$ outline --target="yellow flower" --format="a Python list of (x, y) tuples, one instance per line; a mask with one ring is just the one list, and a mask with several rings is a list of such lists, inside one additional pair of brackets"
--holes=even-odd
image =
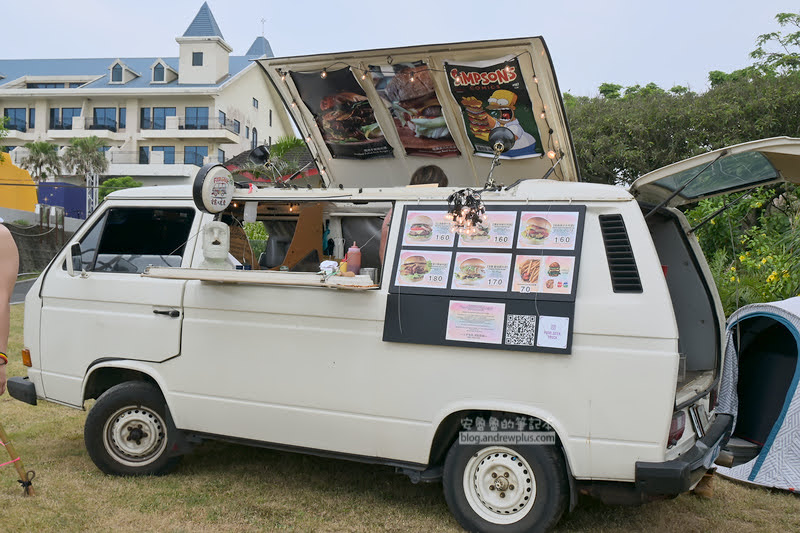
[(748, 250), (745, 255), (749, 257), (751, 254)]
[(714, 219), (713, 219), (709, 222), (713, 225), (715, 225), (715, 223), (716, 223)]
[(745, 255), (740, 255), (739, 258), (740, 262), (744, 262), (745, 258), (746, 259)]
[(730, 270), (733, 272), (737, 271), (736, 270), (736, 268), (737, 267), (734, 266), (730, 267)]
[(768, 261), (767, 260), (766, 258), (762, 258), (761, 263), (764, 264)]
[(785, 272), (783, 275), (783, 278), (789, 278), (789, 274)]
[(774, 276), (776, 276), (776, 278), (778, 274), (777, 271), (773, 271), (771, 275)]
[(732, 281), (732, 282), (736, 280), (736, 277), (735, 276), (731, 276), (730, 281)]
[(762, 202), (757, 202), (756, 207), (758, 208), (762, 207), (763, 203), (762, 205)]

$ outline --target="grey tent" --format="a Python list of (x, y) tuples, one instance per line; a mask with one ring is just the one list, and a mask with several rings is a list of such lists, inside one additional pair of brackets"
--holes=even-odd
[(728, 320), (727, 341), (720, 393), (720, 402), (716, 412), (732, 414), (735, 420), (735, 427), (727, 447), (735, 456), (732, 468), (719, 467), (718, 472), (723, 476), (763, 486), (795, 491), (800, 488), (800, 392), (797, 387), (800, 380), (800, 368), (798, 357), (800, 350), (800, 296), (779, 302), (748, 305), (736, 311)]

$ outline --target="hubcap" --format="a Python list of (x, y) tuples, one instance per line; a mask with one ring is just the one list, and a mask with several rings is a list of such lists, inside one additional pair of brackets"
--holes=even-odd
[(467, 500), (473, 510), (485, 520), (498, 524), (508, 524), (517, 522), (527, 514), (533, 506), (536, 493), (536, 485), (532, 470), (527, 461), (511, 449), (497, 446), (484, 448), (470, 458), (464, 472), (464, 488)]
[(105, 425), (103, 437), (106, 450), (120, 463), (130, 466), (144, 466), (156, 460), (164, 451), (167, 443), (166, 434), (166, 425), (160, 415), (142, 406), (129, 406), (119, 410), (110, 417)]

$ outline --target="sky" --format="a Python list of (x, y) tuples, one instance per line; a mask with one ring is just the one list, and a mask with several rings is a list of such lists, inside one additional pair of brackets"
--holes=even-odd
[[(738, 0), (674, 0), (655, 3), (647, 0), (580, 0), (553, 2), (506, 0), (483, 1), (415, 0), (387, 3), (370, 0), (337, 3), (330, 0), (293, 0), (278, 2), (247, 0), (208, 0), (211, 9), (226, 41), (234, 48), (233, 55), (243, 55), (253, 40), (263, 32), (277, 57), (390, 47), (542, 35), (548, 45), (562, 92), (593, 97), (599, 85), (607, 81), (625, 86), (653, 82), (667, 89), (680, 84), (700, 93), (708, 88), (707, 74), (712, 70), (731, 71), (752, 64), (749, 55), (759, 34), (780, 30), (773, 17), (780, 12), (798, 12), (798, 3), (779, 0), (748, 1)], [(182, 35), (202, 5), (202, 0), (0, 0), (1, 27), (0, 59), (107, 57), (174, 57), (179, 53), (175, 37)]]

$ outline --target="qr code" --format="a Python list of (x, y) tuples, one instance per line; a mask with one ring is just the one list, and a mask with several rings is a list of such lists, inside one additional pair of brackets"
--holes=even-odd
[(536, 315), (521, 315), (509, 314), (506, 318), (506, 324), (505, 345), (516, 345), (533, 346), (535, 343)]

